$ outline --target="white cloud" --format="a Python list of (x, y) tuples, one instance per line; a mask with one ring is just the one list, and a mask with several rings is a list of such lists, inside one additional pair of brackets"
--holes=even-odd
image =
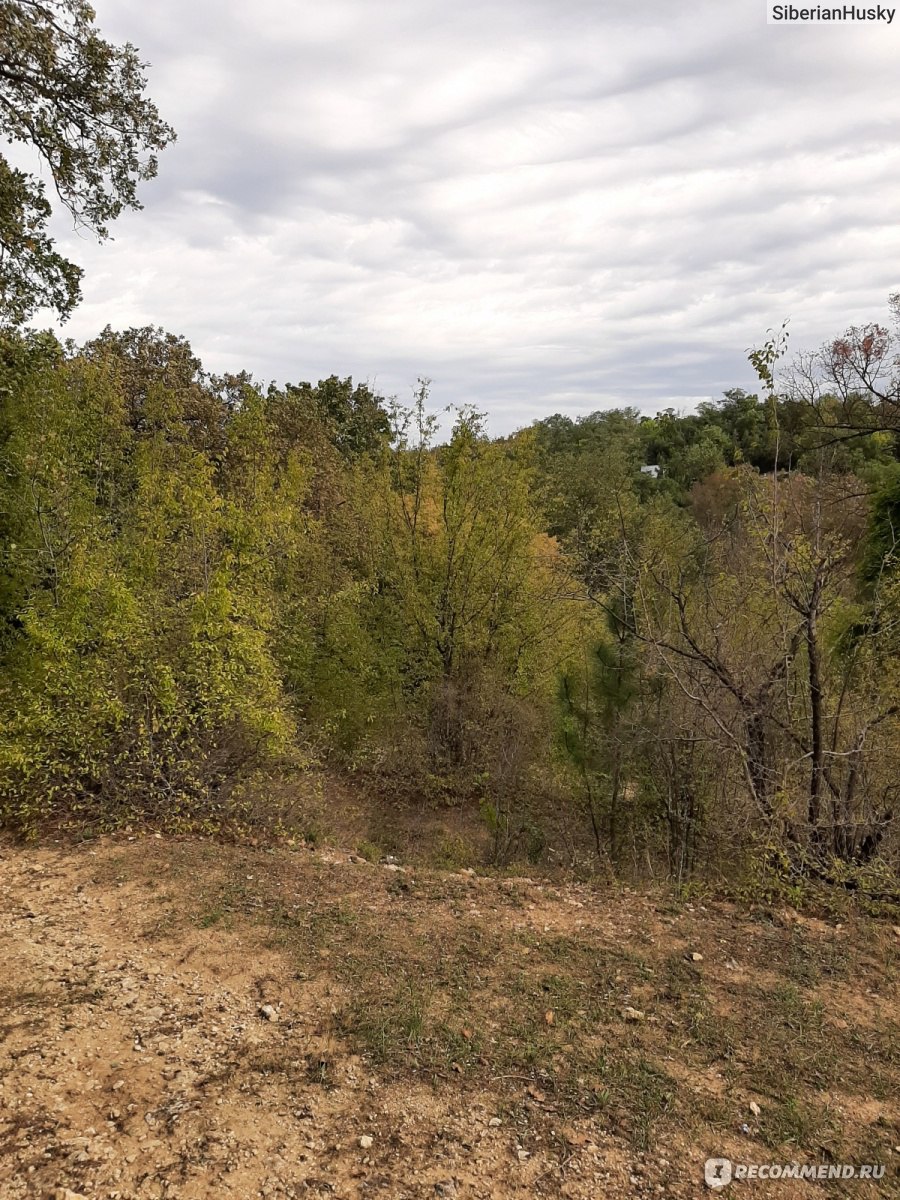
[(900, 233), (893, 216), (900, 185), (900, 95), (895, 82), (900, 27), (770, 28), (757, 0), (678, 7), (649, 0), (605, 12), (594, 0), (495, 0), (447, 7), (432, 0), (346, 0), (335, 4), (158, 0), (152, 7), (100, 0), (98, 22), (110, 37), (134, 41), (152, 64), (149, 90), (180, 137), (162, 157), (159, 179), (144, 189), (145, 211), (119, 220), (114, 241), (99, 247), (65, 235), (72, 254), (86, 267), (85, 300), (66, 332), (86, 338), (103, 326), (154, 323), (187, 336), (212, 370), (248, 367), (265, 380), (352, 374), (405, 396), (419, 374), (433, 378), (436, 402), (480, 402), (500, 432), (561, 407), (573, 413), (613, 404), (684, 407), (736, 385), (752, 385), (745, 349), (790, 314), (795, 344), (817, 343), (850, 323), (880, 315), (896, 280)]

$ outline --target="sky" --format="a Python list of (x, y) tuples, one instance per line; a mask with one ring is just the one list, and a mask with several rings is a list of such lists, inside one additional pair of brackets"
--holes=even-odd
[(789, 317), (793, 348), (813, 348), (854, 323), (886, 319), (888, 295), (900, 287), (900, 14), (888, 25), (778, 26), (767, 24), (764, 0), (611, 3), (601, 0), (283, 0), (95, 1), (99, 28), (113, 41), (132, 41), (149, 63), (148, 92), (179, 137), (161, 156), (158, 177), (142, 188), (143, 211), (122, 216), (102, 246), (55, 225), (62, 247), (85, 268), (84, 301), (63, 332), (80, 340), (106, 326), (158, 325), (187, 337), (212, 372), (249, 369), (261, 382), (315, 380), (334, 374), (367, 381), (384, 395), (410, 399), (418, 377), (430, 378), (433, 405), (473, 403), (488, 413), (490, 430), (500, 435), (556, 411), (575, 416), (611, 406), (688, 410), (734, 386), (754, 387), (746, 352)]

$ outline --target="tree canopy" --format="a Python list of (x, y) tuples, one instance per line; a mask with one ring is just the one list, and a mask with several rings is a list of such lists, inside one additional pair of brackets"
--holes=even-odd
[[(138, 209), (137, 186), (157, 174), (157, 153), (176, 137), (145, 93), (145, 65), (131, 43), (117, 46), (104, 39), (95, 25), (95, 11), (83, 0), (0, 0), (0, 139), (33, 146), (50, 171), (57, 196), (79, 227), (106, 239), (109, 225), (125, 208)], [(81, 270), (59, 253), (46, 229), (52, 210), (41, 179), (13, 165), (0, 153), (0, 322), (16, 325), (27, 321), (38, 307), (50, 307), (66, 318), (79, 301)]]

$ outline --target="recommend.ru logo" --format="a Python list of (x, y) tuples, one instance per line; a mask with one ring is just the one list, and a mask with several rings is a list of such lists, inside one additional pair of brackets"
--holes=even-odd
[(885, 1164), (837, 1164), (759, 1163), (754, 1164), (736, 1163), (724, 1158), (710, 1158), (705, 1162), (704, 1173), (705, 1183), (712, 1189), (719, 1190), (737, 1180), (774, 1180), (793, 1179), (817, 1182), (854, 1179), (876, 1181), (883, 1179), (885, 1174)]

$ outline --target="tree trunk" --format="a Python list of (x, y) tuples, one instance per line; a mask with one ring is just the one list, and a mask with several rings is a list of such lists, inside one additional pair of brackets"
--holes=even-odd
[(824, 770), (823, 703), (817, 621), (819, 586), (817, 581), (806, 620), (806, 635), (810, 708), (811, 740), (811, 767), (808, 815), (811, 836), (814, 842), (820, 841), (819, 823), (821, 816), (821, 796)]

